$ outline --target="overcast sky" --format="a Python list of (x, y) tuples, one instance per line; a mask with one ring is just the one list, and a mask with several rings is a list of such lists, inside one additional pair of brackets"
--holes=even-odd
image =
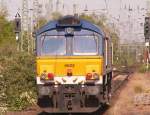
[[(78, 9), (79, 11), (85, 9), (86, 4), (89, 10), (100, 9), (106, 8), (106, 2), (108, 6), (110, 12), (116, 14), (120, 11), (120, 7), (122, 7), (122, 8), (126, 6), (126, 7), (137, 8), (137, 6), (144, 7), (145, 7), (145, 0), (59, 0), (62, 4), (64, 1), (64, 3), (68, 10), (69, 9), (71, 13), (72, 11), (72, 7), (73, 5), (71, 4), (77, 4)], [(13, 18), (13, 17), (19, 8), (20, 10), (21, 8), (21, 1), (23, 0), (3, 0), (4, 3), (8, 8), (10, 17)], [(39, 0), (39, 2), (43, 4), (48, 3), (49, 0)], [(31, 1), (33, 0), (28, 0), (29, 2), (29, 4), (33, 3)], [(58, 0), (50, 0), (54, 2), (53, 3), (57, 1)], [(2, 0), (0, 0), (1, 2)]]
[[(120, 33), (123, 40), (127, 39), (130, 37), (135, 37), (141, 40), (143, 37), (143, 35), (138, 33), (144, 32), (143, 31), (143, 27), (139, 24), (144, 22), (144, 18), (143, 16), (145, 13), (145, 11), (140, 10), (143, 8), (147, 9), (146, 8), (146, 0), (59, 0), (59, 3), (62, 5), (59, 5), (59, 9), (62, 13), (62, 8), (61, 8), (63, 5), (64, 4), (66, 11), (64, 11), (63, 12), (71, 14), (73, 11), (73, 4), (76, 4), (77, 6), (77, 12), (81, 13), (85, 9), (86, 5), (89, 11), (99, 9), (106, 9), (107, 6), (109, 12), (110, 13), (108, 14), (115, 18), (113, 19), (112, 17), (112, 20), (116, 23), (114, 24), (119, 25)], [(22, 0), (3, 0), (3, 2), (5, 6), (7, 6), (8, 11), (9, 15), (9, 19), (13, 19), (18, 9), (21, 9), (22, 4)], [(43, 11), (45, 14), (45, 7), (51, 5), (49, 4), (46, 5), (50, 0), (39, 0), (39, 1), (43, 6)], [(51, 0), (52, 1), (53, 5), (53, 9), (56, 10), (56, 1), (58, 0)], [(28, 0), (29, 4), (29, 8), (32, 8), (32, 0)], [(118, 23), (115, 19), (118, 19), (119, 16), (120, 18), (119, 22)], [(129, 8), (133, 10), (130, 12), (129, 13)], [(124, 34), (124, 33), (128, 33), (129, 34)], [(2, 0), (0, 0), (1, 2)], [(49, 12), (51, 12), (50, 10)], [(129, 23), (130, 21), (130, 25)], [(133, 33), (130, 33), (131, 32)]]

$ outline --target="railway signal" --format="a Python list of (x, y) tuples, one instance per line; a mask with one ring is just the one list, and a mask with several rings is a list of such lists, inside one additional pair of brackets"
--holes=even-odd
[(146, 51), (144, 58), (145, 56), (145, 60), (147, 67), (148, 70), (149, 66), (150, 56), (149, 57), (150, 53), (150, 17), (145, 17), (144, 31), (145, 41), (145, 53)]
[(20, 33), (21, 31), (21, 17), (19, 13), (17, 13), (15, 17), (15, 33)]
[(149, 40), (150, 36), (150, 17), (145, 17), (144, 32), (145, 40), (145, 41)]
[[(17, 42), (21, 41), (18, 39), (20, 38), (21, 28), (21, 17), (19, 13), (17, 13), (15, 17), (15, 28), (16, 40)], [(18, 44), (17, 50), (19, 50), (19, 43)]]

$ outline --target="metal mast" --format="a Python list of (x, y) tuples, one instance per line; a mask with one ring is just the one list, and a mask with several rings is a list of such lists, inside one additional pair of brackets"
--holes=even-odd
[(60, 4), (59, 0), (57, 0), (56, 3), (56, 12), (59, 12), (59, 4)]
[(147, 15), (150, 16), (150, 0), (147, 0), (146, 3)]
[(31, 46), (32, 52), (34, 50), (35, 46), (35, 40), (32, 36), (32, 35), (32, 31), (34, 31), (39, 28), (39, 18), (41, 13), (40, 9), (40, 5), (38, 0), (33, 0), (33, 21), (32, 19), (33, 23), (32, 21), (33, 25), (32, 24), (33, 27), (30, 33), (31, 33), (30, 36), (31, 34), (31, 45), (32, 47)]
[(34, 29), (38, 28), (38, 24), (39, 10), (39, 4), (38, 0), (33, 0), (33, 23)]
[(28, 0), (22, 0), (22, 30), (24, 31), (28, 31)]
[(29, 42), (28, 31), (29, 27), (28, 26), (29, 22), (28, 13), (28, 0), (22, 0), (22, 24), (21, 22), (22, 26), (21, 41), (21, 51), (27, 50), (29, 53)]
[(3, 10), (4, 8), (4, 1), (2, 0), (0, 0), (0, 10)]
[(144, 56), (145, 54), (144, 58), (145, 56), (145, 60), (147, 67), (147, 71), (149, 69), (150, 57), (150, 0), (147, 0), (146, 3), (147, 7), (146, 5), (147, 9), (146, 7), (147, 11), (147, 16), (149, 17), (145, 17), (144, 31), (145, 39), (145, 52)]
[(77, 4), (73, 4), (73, 14), (76, 15), (77, 15)]
[(50, 0), (46, 3), (45, 8), (46, 12), (46, 16), (47, 20), (49, 20), (53, 17), (51, 15), (54, 10), (53, 1), (54, 0)]

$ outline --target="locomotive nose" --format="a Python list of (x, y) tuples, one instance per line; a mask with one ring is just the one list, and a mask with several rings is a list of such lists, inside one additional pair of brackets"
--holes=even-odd
[(37, 62), (37, 69), (38, 75), (41, 75), (45, 70), (48, 73), (52, 73), (57, 77), (74, 76), (86, 76), (87, 73), (97, 73), (98, 75), (102, 75), (102, 68), (103, 62), (103, 58), (99, 56), (100, 57), (93, 57), (95, 56), (89, 58), (85, 57), (87, 58), (80, 57), (82, 58), (71, 58), (73, 59), (63, 58), (57, 59), (57, 63), (56, 60), (52, 59), (38, 59)]

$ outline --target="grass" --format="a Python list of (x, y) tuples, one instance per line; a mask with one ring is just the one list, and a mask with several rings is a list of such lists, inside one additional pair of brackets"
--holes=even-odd
[(134, 88), (134, 92), (137, 93), (142, 93), (144, 90), (142, 86), (140, 85), (136, 85)]
[(150, 72), (150, 63), (148, 69), (146, 64), (142, 64), (144, 65), (141, 65), (138, 71), (141, 73)]

